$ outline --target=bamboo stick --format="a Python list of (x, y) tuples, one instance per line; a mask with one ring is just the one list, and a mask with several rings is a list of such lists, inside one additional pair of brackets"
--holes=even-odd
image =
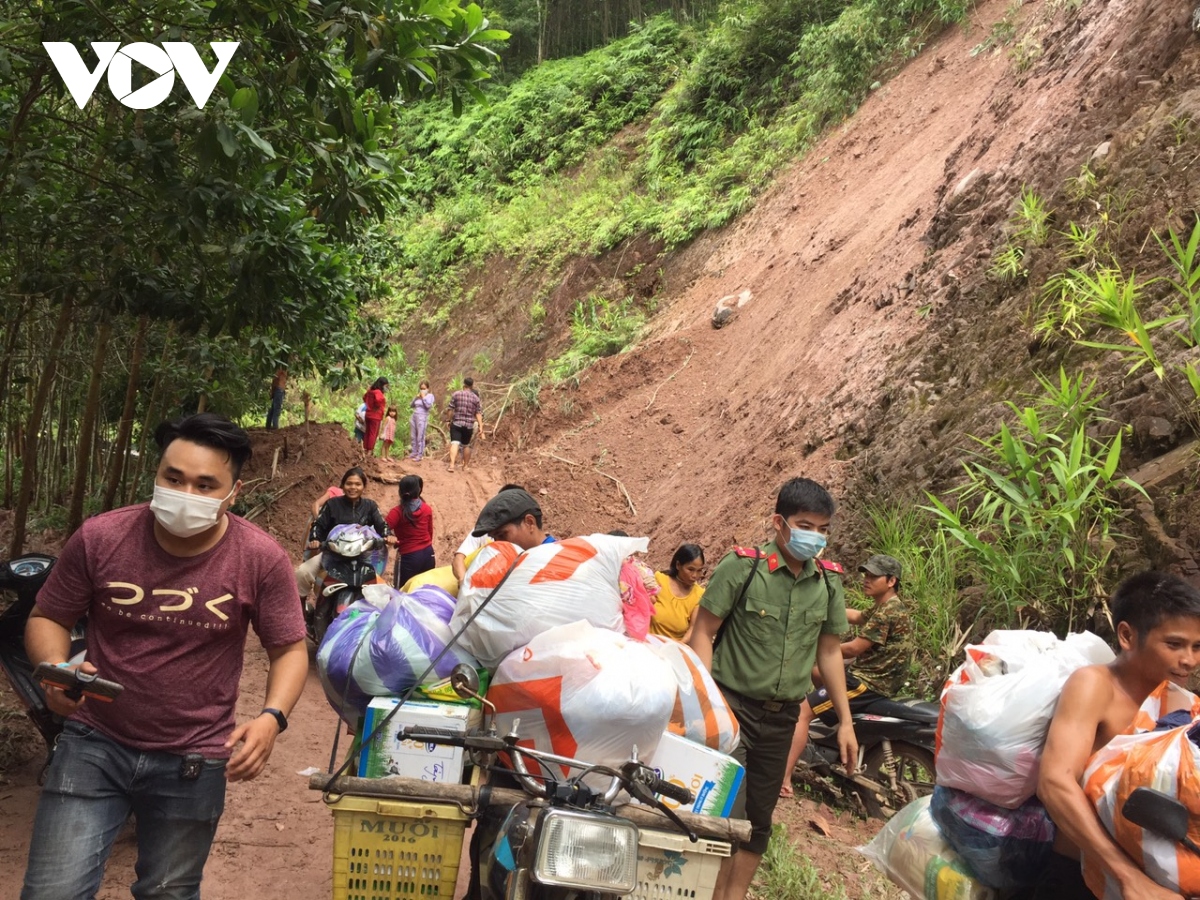
[[(310, 778), (309, 789), (325, 792), (333, 782), (338, 790), (330, 793), (372, 797), (383, 799), (418, 800), (439, 803), (451, 803), (476, 809), (480, 798), (480, 788), (472, 785), (444, 784), (397, 777), (375, 778), (339, 777), (335, 783), (328, 773), (315, 773)], [(751, 827), (749, 821), (701, 815), (678, 811), (680, 819), (700, 836), (730, 841), (749, 841)], [(649, 807), (630, 804), (618, 808), (619, 814), (641, 827), (677, 830), (676, 826), (663, 814)], [(532, 799), (523, 791), (506, 788), (493, 788), (488, 799), (488, 808), (513, 806)]]

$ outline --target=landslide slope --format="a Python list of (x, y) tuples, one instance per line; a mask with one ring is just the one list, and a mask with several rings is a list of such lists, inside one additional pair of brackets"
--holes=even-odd
[[(1031, 340), (1032, 290), (986, 277), (1024, 185), (1038, 191), (1062, 212), (1059, 228), (1120, 196), (1123, 220), (1113, 251), (1129, 268), (1153, 269), (1153, 229), (1190, 225), (1186, 212), (1200, 207), (1195, 171), (1199, 109), (1200, 43), (1187, 27), (1192, 5), (1182, 0), (1006, 3), (980, 2), (966, 26), (949, 29), (866, 101), (853, 118), (827, 136), (737, 223), (656, 259), (657, 247), (637, 239), (605, 258), (577, 260), (554, 296), (553, 313), (638, 260), (632, 287), (658, 291), (658, 310), (638, 347), (592, 365), (577, 381), (542, 390), (537, 405), (507, 412), (500, 433), (513, 453), (504, 460), (506, 477), (544, 492), (551, 530), (564, 533), (623, 528), (653, 536), (652, 560), (662, 564), (678, 541), (693, 540), (713, 548), (759, 539), (775, 486), (790, 475), (805, 474), (831, 485), (852, 513), (833, 549), (849, 555), (863, 536), (853, 513), (868, 501), (947, 486), (972, 435), (993, 434), (1007, 401), (1036, 386), (1035, 373), (1056, 373), (1061, 363), (1094, 372), (1119, 401), (1112, 412), (1126, 422), (1152, 407), (1173, 422), (1167, 445), (1179, 444), (1187, 432), (1154, 383), (1124, 379), (1125, 364), (1060, 343)], [(505, 328), (505, 310), (520, 309), (518, 262), (498, 258), (480, 274), (483, 302), (455, 311), (460, 339), (436, 345), (417, 331), (407, 337), (429, 346), (435, 376), (445, 380)], [(545, 351), (543, 345), (510, 345), (496, 376), (517, 377)], [(1091, 159), (1096, 192), (1068, 210), (1067, 185)], [(750, 296), (720, 331), (709, 324), (716, 301)], [(1131, 466), (1166, 448), (1161, 441), (1126, 458)]]

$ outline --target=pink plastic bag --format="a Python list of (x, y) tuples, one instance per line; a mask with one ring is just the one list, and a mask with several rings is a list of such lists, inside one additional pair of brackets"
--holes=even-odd
[(638, 641), (646, 641), (648, 634), (648, 626), (654, 611), (654, 598), (659, 589), (652, 570), (643, 562), (632, 557), (624, 562), (620, 571), (619, 586), (622, 603), (622, 611), (626, 635)]

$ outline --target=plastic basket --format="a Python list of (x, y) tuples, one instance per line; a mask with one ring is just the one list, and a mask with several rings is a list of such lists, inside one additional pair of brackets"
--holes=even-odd
[(333, 900), (406, 900), (410, 898), (453, 897), (468, 816), (457, 805), (415, 800), (390, 800), (350, 795), (344, 795), (330, 804), (335, 820), (333, 874)]
[(694, 844), (684, 835), (665, 831), (641, 829), (639, 839), (637, 885), (634, 891), (627, 896), (636, 900), (666, 900), (671, 897), (680, 900), (711, 900), (722, 861), (731, 855), (731, 845), (727, 842), (701, 838)]

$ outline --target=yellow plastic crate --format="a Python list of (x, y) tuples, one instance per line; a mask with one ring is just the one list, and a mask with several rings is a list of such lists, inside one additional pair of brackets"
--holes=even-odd
[(453, 897), (458, 871), (467, 816), (454, 804), (391, 800), (344, 795), (330, 805), (335, 818), (333, 875), (333, 900), (406, 900), (410, 898)]
[(646, 829), (641, 829), (639, 838), (637, 884), (636, 889), (625, 897), (635, 900), (711, 900), (722, 861), (731, 854), (731, 843), (701, 837), (694, 845), (684, 835), (674, 832)]

